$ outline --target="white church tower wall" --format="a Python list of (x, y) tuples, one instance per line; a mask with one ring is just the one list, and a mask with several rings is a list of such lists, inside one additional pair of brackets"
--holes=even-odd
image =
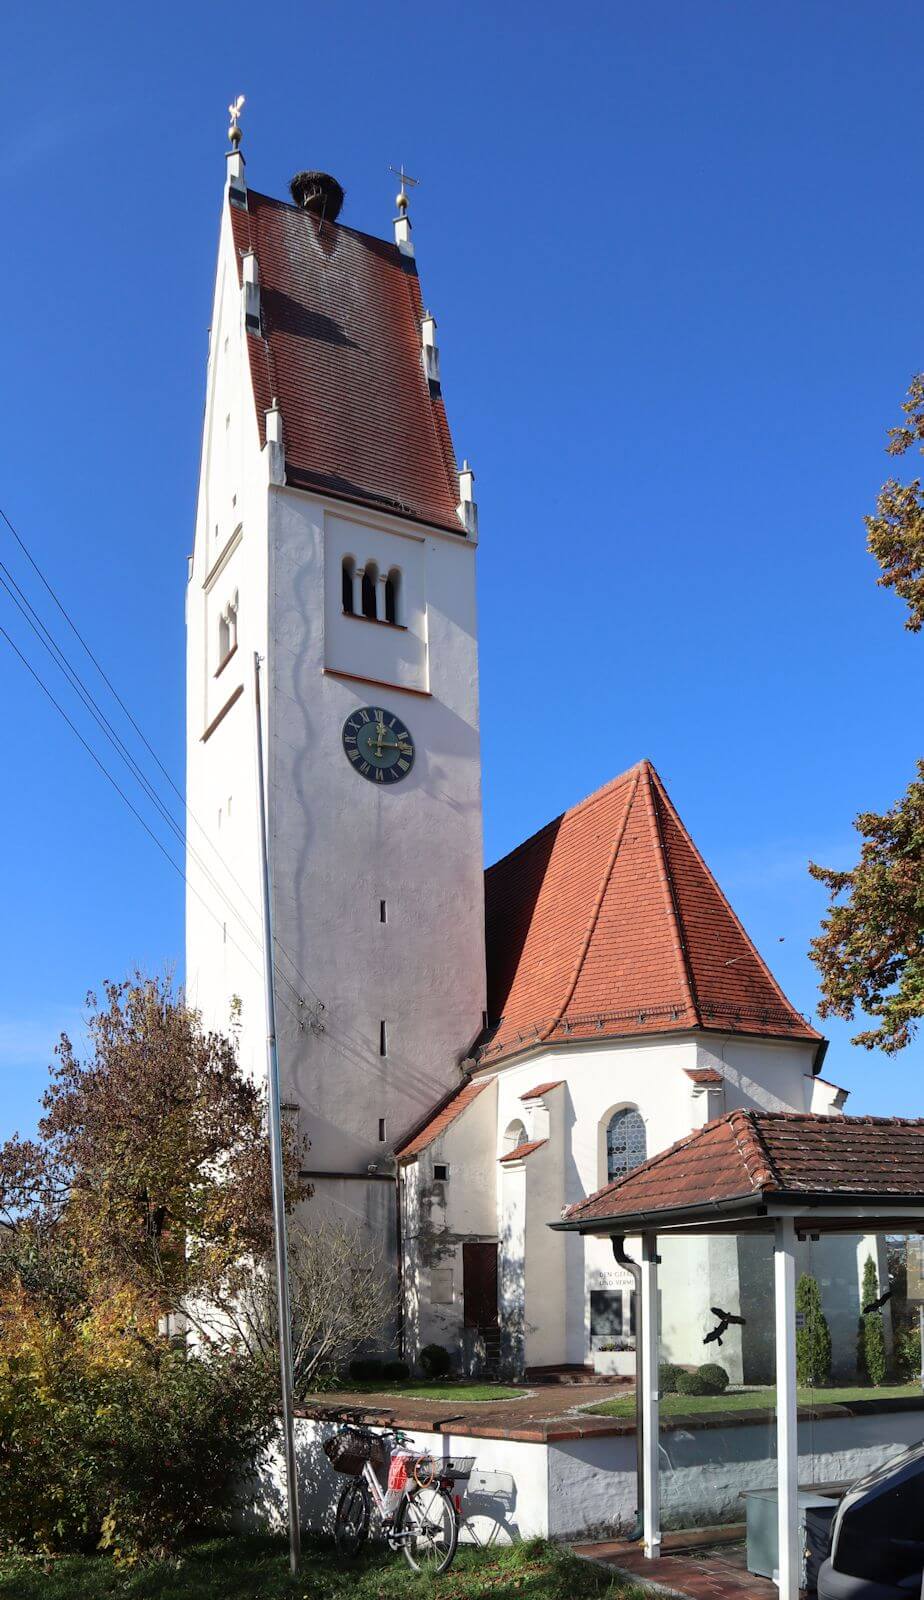
[[(189, 812), (186, 991), (209, 1027), (236, 1031), (242, 1065), (261, 1078), (266, 1068), (254, 731), (254, 653), (260, 655), (282, 1099), (308, 1145), (307, 1168), (316, 1190), (305, 1220), (334, 1212), (358, 1223), (387, 1259), (400, 1254), (394, 1145), (455, 1082), (484, 1021), (485, 973), (474, 517), (456, 512), (460, 496), (436, 367), (422, 361), (420, 299), (413, 253), (339, 225), (324, 211), (267, 199), (248, 188), (235, 144), (222, 213), (212, 317), (195, 540), (187, 591), (187, 793)], [(379, 718), (378, 766), (400, 763), (400, 775), (351, 755), (344, 725), (368, 708)]]

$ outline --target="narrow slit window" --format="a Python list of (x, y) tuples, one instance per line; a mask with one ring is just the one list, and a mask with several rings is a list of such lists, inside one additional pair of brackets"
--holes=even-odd
[(378, 1134), (379, 1142), (386, 1142), (386, 1122), (385, 1118), (380, 1118), (378, 1124)]
[(399, 624), (400, 570), (394, 567), (388, 574), (385, 584), (385, 620), (392, 624)]
[(387, 911), (386, 902), (383, 898), (379, 903), (379, 915), (381, 924), (385, 924), (387, 920)]
[(352, 557), (345, 557), (342, 564), (342, 608), (345, 613), (353, 615), (353, 598), (355, 563)]
[(378, 574), (376, 566), (370, 563), (363, 570), (361, 589), (362, 601), (362, 611), (364, 616), (373, 620), (377, 619), (377, 604), (376, 589)]
[(386, 1022), (383, 1018), (380, 1022), (379, 1053), (381, 1057), (387, 1056), (387, 1041)]

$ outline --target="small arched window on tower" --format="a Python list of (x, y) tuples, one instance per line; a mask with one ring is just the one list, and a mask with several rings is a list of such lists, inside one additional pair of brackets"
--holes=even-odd
[(632, 1108), (622, 1108), (614, 1113), (608, 1122), (606, 1139), (607, 1180), (611, 1182), (623, 1177), (646, 1160), (646, 1138), (644, 1122), (639, 1112)]
[(400, 569), (392, 568), (389, 572), (385, 584), (385, 620), (389, 623), (397, 625), (400, 621), (399, 611), (400, 603)]
[(378, 577), (378, 570), (375, 563), (367, 563), (364, 569), (362, 579), (362, 612), (365, 617), (373, 620), (377, 619), (377, 602), (376, 589)]
[(218, 639), (218, 665), (216, 671), (220, 672), (236, 649), (238, 640), (237, 634), (238, 595), (236, 591), (233, 598), (222, 612), (219, 618)]
[(344, 613), (353, 615), (354, 607), (353, 600), (355, 565), (355, 559), (351, 556), (345, 556), (342, 563), (342, 608)]

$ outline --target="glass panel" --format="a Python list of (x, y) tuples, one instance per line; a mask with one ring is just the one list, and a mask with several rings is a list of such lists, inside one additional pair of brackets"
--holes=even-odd
[[(660, 1240), (660, 1404), (659, 1475), (664, 1529), (676, 1530), (744, 1524), (750, 1514), (772, 1528), (776, 1509), (770, 1498), (776, 1484), (774, 1393), (773, 1246), (767, 1234), (677, 1236)], [(747, 1561), (744, 1532), (734, 1546), (717, 1543), (711, 1554), (740, 1573)], [(752, 1498), (756, 1511), (747, 1511)]]

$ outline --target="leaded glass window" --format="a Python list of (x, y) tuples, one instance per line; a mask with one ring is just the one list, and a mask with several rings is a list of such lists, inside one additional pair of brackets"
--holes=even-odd
[(633, 1109), (623, 1109), (614, 1113), (607, 1127), (607, 1176), (609, 1182), (622, 1177), (647, 1159), (645, 1127), (640, 1113)]

